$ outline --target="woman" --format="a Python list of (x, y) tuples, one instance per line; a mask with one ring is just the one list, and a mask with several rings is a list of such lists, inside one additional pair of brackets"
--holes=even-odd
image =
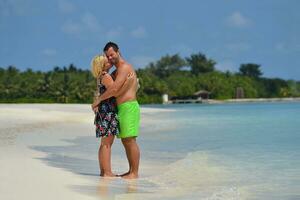
[[(95, 118), (94, 123), (96, 127), (96, 137), (99, 138), (101, 137), (101, 142), (98, 153), (98, 157), (100, 170), (100, 176), (108, 177), (112, 177), (117, 176), (112, 173), (111, 168), (111, 147), (113, 143), (115, 136), (119, 134), (119, 123), (117, 115), (117, 108), (115, 96), (101, 102), (98, 107), (94, 109), (95, 114)], [(108, 71), (112, 66), (108, 61), (106, 56), (98, 55), (93, 58), (91, 65), (93, 75), (97, 80), (97, 89), (98, 95), (104, 93), (109, 86), (113, 84), (113, 79), (109, 73), (108, 75)], [(129, 85), (132, 80), (132, 74), (130, 74), (122, 87), (116, 96), (123, 93), (127, 90)]]

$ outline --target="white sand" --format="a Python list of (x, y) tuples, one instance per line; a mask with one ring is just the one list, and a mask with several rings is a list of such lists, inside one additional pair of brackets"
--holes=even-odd
[[(29, 148), (30, 145), (55, 145), (64, 136), (50, 128), (62, 123), (69, 127), (73, 123), (85, 123), (93, 118), (92, 113), (84, 112), (86, 105), (69, 105), (15, 104), (0, 104), (0, 169), (0, 199), (53, 199), (94, 199), (94, 198), (72, 191), (68, 187), (72, 185), (77, 185), (88, 184), (88, 180), (75, 174), (63, 170), (58, 168), (50, 167), (37, 158), (45, 157), (44, 153), (35, 151)], [(35, 142), (35, 134), (42, 134), (45, 136), (49, 134), (55, 135), (51, 141), (46, 136), (44, 142), (42, 138)], [(72, 108), (76, 112), (71, 112)]]
[[(90, 106), (86, 104), (79, 105), (45, 104), (0, 104), (0, 199), (10, 200), (31, 199), (29, 200), (62, 199), (66, 200), (69, 199), (99, 199), (99, 195), (85, 194), (89, 192), (80, 192), (80, 188), (88, 187), (95, 184), (93, 179), (89, 179), (79, 174), (73, 173), (62, 168), (50, 166), (41, 159), (46, 157), (46, 153), (34, 150), (30, 146), (45, 146), (70, 145), (61, 139), (73, 139), (79, 136), (90, 136), (94, 131), (92, 124), (94, 115), (91, 111)], [(158, 112), (169, 111), (164, 109), (142, 108), (142, 115), (147, 114), (154, 114)], [(105, 196), (105, 189), (101, 188), (101, 184), (106, 182), (102, 182), (97, 186), (100, 196)], [(134, 190), (134, 184), (128, 184), (128, 190)]]

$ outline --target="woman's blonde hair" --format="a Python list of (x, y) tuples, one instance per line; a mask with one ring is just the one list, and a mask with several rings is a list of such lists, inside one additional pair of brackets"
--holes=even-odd
[(94, 77), (96, 78), (100, 78), (101, 75), (106, 61), (105, 56), (101, 55), (97, 55), (92, 59), (91, 64), (91, 71)]

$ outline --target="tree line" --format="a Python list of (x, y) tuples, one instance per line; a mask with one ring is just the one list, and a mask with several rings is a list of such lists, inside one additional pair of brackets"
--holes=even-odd
[[(138, 93), (138, 99), (140, 103), (161, 103), (161, 95), (167, 93), (170, 97), (189, 96), (200, 90), (205, 90), (210, 92), (210, 97), (214, 99), (228, 99), (236, 97), (236, 88), (243, 88), (245, 98), (300, 97), (300, 81), (290, 80), (284, 80), (280, 78), (270, 78), (262, 77), (263, 73), (259, 64), (251, 63), (247, 63), (241, 64), (238, 72), (234, 72), (228, 71), (224, 72), (220, 71), (215, 68), (216, 62), (200, 52), (183, 58), (178, 54), (170, 55), (166, 55), (142, 68), (137, 69), (137, 75), (141, 84)], [(60, 67), (56, 66), (52, 70), (44, 72), (30, 69), (22, 71), (12, 65), (5, 68), (0, 67), (0, 102), (31, 103), (91, 103), (96, 89), (96, 82), (90, 71), (77, 68), (73, 63), (68, 66)]]

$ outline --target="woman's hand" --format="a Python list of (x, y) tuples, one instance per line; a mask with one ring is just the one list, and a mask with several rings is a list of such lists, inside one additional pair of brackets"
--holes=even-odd
[(97, 113), (98, 111), (98, 107), (94, 107), (94, 109), (92, 106), (92, 111), (93, 109), (94, 113)]
[(98, 101), (100, 100), (95, 100), (93, 104), (91, 106), (92, 109), (95, 113), (95, 110), (98, 110), (98, 106), (100, 102)]

